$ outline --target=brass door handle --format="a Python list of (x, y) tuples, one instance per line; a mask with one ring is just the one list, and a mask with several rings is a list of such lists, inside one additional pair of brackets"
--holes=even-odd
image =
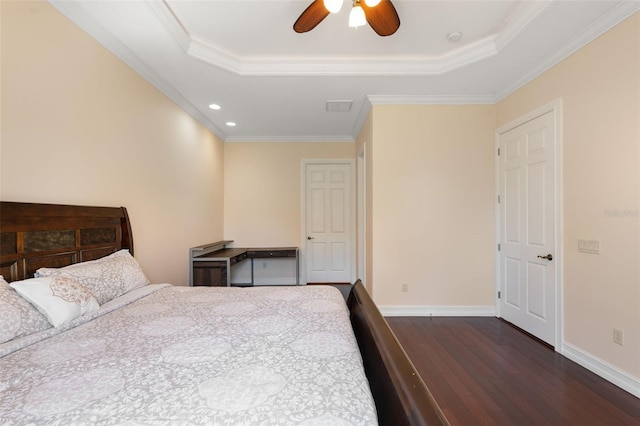
[(553, 258), (552, 254), (548, 254), (545, 256), (538, 255), (537, 257), (542, 259), (546, 259), (550, 261), (554, 259)]
[(314, 237), (308, 236), (307, 239), (310, 240), (314, 239)]

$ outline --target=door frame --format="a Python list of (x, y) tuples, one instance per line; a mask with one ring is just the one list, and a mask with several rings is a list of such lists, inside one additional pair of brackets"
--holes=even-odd
[(343, 158), (338, 158), (334, 159), (301, 159), (301, 240), (299, 253), (300, 257), (299, 261), (300, 269), (300, 284), (306, 285), (308, 281), (307, 271), (306, 234), (306, 174), (307, 166), (320, 164), (333, 165), (349, 165), (349, 180), (350, 192), (348, 201), (351, 208), (351, 214), (349, 218), (350, 231), (349, 240), (351, 248), (349, 255), (351, 275), (350, 278), (351, 283), (355, 282), (356, 266), (356, 200), (355, 196), (356, 192), (356, 174), (355, 159)]
[(367, 240), (366, 227), (367, 225), (366, 216), (366, 144), (365, 142), (357, 156), (356, 169), (357, 167), (357, 204), (356, 208), (357, 222), (357, 257), (358, 265), (357, 278), (362, 280), (363, 284), (367, 282), (366, 277), (366, 248)]
[(500, 309), (500, 300), (497, 293), (501, 290), (501, 254), (497, 249), (501, 239), (501, 226), (500, 207), (498, 203), (498, 197), (501, 188), (500, 161), (497, 153), (500, 146), (500, 136), (507, 132), (547, 113), (553, 112), (554, 122), (555, 145), (554, 154), (555, 158), (554, 173), (554, 223), (555, 233), (554, 242), (555, 246), (554, 261), (556, 265), (555, 280), (556, 284), (555, 301), (556, 326), (554, 348), (556, 352), (562, 352), (563, 332), (563, 308), (564, 304), (563, 297), (563, 219), (563, 210), (562, 197), (563, 181), (562, 168), (563, 124), (562, 120), (563, 114), (562, 98), (558, 98), (546, 104), (535, 109), (496, 129), (494, 134), (495, 172), (495, 192), (494, 200), (496, 200), (494, 217), (495, 241), (496, 252), (494, 268), (495, 273), (494, 290), (496, 318), (502, 317)]

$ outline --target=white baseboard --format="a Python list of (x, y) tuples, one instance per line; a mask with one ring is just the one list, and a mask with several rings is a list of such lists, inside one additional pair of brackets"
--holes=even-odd
[(383, 316), (411, 316), (434, 317), (456, 316), (496, 317), (495, 306), (404, 306), (379, 306), (379, 309)]
[[(568, 343), (563, 343), (562, 347), (559, 353), (615, 385), (635, 396), (640, 398), (640, 379), (633, 376)], [(384, 317), (412, 316), (429, 317), (459, 316), (457, 317), (472, 316), (496, 317), (495, 306), (378, 306)]]
[(624, 390), (639, 398), (640, 398), (640, 379), (632, 376), (627, 373), (568, 343), (563, 343), (562, 350), (559, 352), (566, 357)]

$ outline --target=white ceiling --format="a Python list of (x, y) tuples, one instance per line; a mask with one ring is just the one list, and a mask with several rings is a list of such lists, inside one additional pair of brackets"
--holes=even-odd
[[(224, 141), (354, 141), (372, 104), (443, 104), (495, 103), (522, 85), (638, 10), (640, 3), (636, 0), (567, 1), (393, 0), (401, 21), (399, 31), (388, 37), (379, 37), (367, 26), (354, 29), (347, 26), (350, 1), (346, 0), (341, 13), (330, 15), (312, 31), (300, 35), (292, 30), (293, 23), (312, 0), (200, 0), (196, 1), (176, 0), (50, 0), (54, 6), (118, 56)], [(327, 112), (326, 101), (353, 101), (349, 112)], [(448, 43), (447, 34), (458, 31), (464, 35), (458, 43)], [(215, 112), (207, 107), (213, 102), (223, 108)], [(237, 127), (227, 127), (226, 121), (237, 122)]]

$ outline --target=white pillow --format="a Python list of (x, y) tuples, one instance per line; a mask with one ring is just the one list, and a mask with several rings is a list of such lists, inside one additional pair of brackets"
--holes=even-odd
[(59, 269), (51, 268), (41, 268), (36, 271), (36, 277), (64, 275), (73, 277), (85, 286), (95, 297), (97, 302), (101, 305), (132, 290), (150, 284), (138, 263), (128, 250), (124, 249), (102, 258), (70, 265)]
[(91, 313), (99, 310), (99, 305), (91, 293), (79, 282), (71, 277), (60, 275), (57, 276), (34, 278), (10, 283), (17, 293), (34, 305), (41, 313), (45, 315), (51, 324), (56, 327), (87, 313)]

